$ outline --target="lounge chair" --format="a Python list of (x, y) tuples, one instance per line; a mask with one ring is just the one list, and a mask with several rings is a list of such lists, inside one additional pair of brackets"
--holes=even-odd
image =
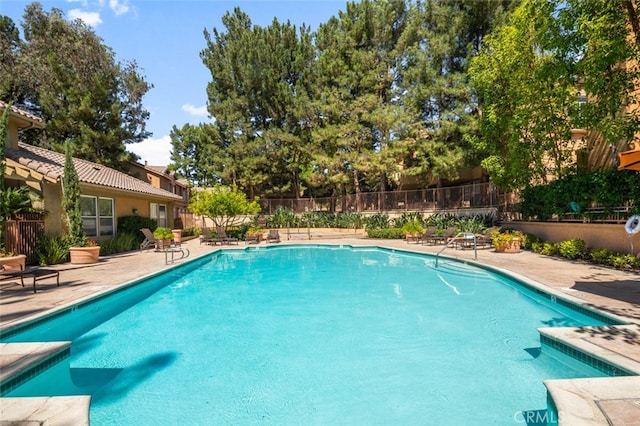
[(435, 233), (430, 236), (427, 241), (433, 244), (447, 244), (449, 240), (453, 237), (457, 229), (456, 227), (449, 227), (442, 233)]
[(462, 236), (456, 239), (455, 244), (457, 249), (474, 248), (474, 235), (475, 237), (475, 248), (492, 247), (492, 235), (498, 228), (494, 227), (488, 229), (482, 234), (472, 234), (466, 233)]
[(246, 234), (244, 238), (245, 244), (259, 244), (261, 240), (262, 235), (259, 233), (255, 233), (251, 234)]
[(217, 236), (213, 236), (210, 228), (203, 228), (202, 230), (202, 234), (200, 237), (200, 244), (204, 243), (207, 244), (211, 245), (222, 244), (223, 240)]
[(141, 244), (140, 245), (140, 250), (146, 249), (151, 247), (155, 248), (157, 244), (158, 240), (153, 236), (153, 234), (149, 228), (142, 228), (141, 231), (144, 234), (145, 238)]
[(56, 277), (56, 281), (58, 288), (60, 284), (59, 275), (59, 271), (50, 269), (35, 267), (34, 268), (22, 269), (22, 265), (17, 265), (18, 267), (14, 269), (7, 269), (4, 265), (0, 265), (0, 280), (12, 278), (20, 278), (21, 285), (24, 287), (24, 277), (33, 277), (33, 292), (37, 293), (36, 282), (45, 278)]
[(238, 238), (228, 237), (224, 228), (219, 226), (215, 228), (217, 233), (218, 239), (222, 240), (222, 244), (238, 244), (239, 242)]
[(486, 230), (483, 234), (476, 235), (476, 246), (479, 247), (492, 247), (493, 245), (492, 236), (493, 238), (493, 233), (499, 231), (499, 227), (491, 227)]
[(266, 238), (266, 243), (271, 243), (269, 242), (278, 243), (282, 240), (280, 240), (279, 231), (276, 229), (270, 229), (268, 234)]
[(436, 227), (432, 226), (426, 228), (422, 235), (418, 236), (416, 242), (424, 244), (424, 242), (428, 240), (435, 233), (436, 229)]

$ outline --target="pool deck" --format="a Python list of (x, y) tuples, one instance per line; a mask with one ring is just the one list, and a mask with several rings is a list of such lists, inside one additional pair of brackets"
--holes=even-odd
[[(598, 327), (547, 329), (541, 331), (571, 347), (590, 354), (596, 358), (609, 360), (635, 376), (544, 381), (559, 411), (559, 425), (640, 425), (640, 274), (616, 270), (524, 252), (513, 254), (496, 252), (492, 249), (477, 249), (477, 261), (472, 250), (447, 248), (440, 256), (480, 263), (486, 267), (508, 271), (528, 284), (558, 297), (582, 304), (622, 319), (628, 325)], [(16, 279), (0, 280), (0, 331), (64, 307), (73, 305), (168, 268), (164, 254), (148, 250), (102, 257), (98, 263), (90, 265), (57, 265), (47, 268), (60, 270), (60, 287), (56, 287), (55, 278), (38, 280), (38, 292), (34, 294), (32, 287), (26, 283), (24, 289)], [(4, 424), (25, 424), (31, 422), (54, 425), (71, 424), (88, 424), (88, 398), (0, 398), (0, 421)], [(30, 363), (46, 358), (61, 350), (60, 345), (24, 344), (0, 344), (0, 380), (10, 377)], [(395, 240), (373, 240), (345, 235), (341, 238), (308, 240), (284, 240), (279, 244), (338, 244), (358, 246), (372, 246), (434, 254), (444, 247), (424, 245)], [(182, 244), (191, 251), (188, 260), (214, 252), (221, 246), (200, 245), (197, 239)], [(242, 243), (224, 248), (251, 248)], [(514, 417), (514, 424), (523, 419)]]

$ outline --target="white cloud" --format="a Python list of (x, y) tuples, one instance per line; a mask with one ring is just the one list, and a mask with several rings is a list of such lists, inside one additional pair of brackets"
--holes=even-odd
[(89, 12), (83, 11), (79, 9), (73, 9), (68, 12), (69, 17), (73, 20), (79, 19), (89, 26), (94, 27), (98, 26), (103, 22), (98, 12)]
[(127, 0), (120, 2), (120, 0), (109, 0), (109, 6), (116, 16), (119, 16), (128, 12), (130, 8), (129, 7)]
[(189, 104), (185, 104), (183, 105), (182, 106), (182, 110), (194, 116), (207, 116), (208, 113), (206, 105), (205, 106), (197, 107), (193, 105)]
[(167, 166), (170, 162), (170, 152), (172, 148), (170, 136), (168, 135), (158, 138), (147, 139), (141, 142), (133, 144), (127, 146), (128, 150), (140, 156), (141, 157), (140, 162), (144, 164), (146, 160), (148, 165), (155, 166)]

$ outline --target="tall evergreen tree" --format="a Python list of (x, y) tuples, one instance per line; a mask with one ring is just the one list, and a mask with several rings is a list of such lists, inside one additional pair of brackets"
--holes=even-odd
[(315, 82), (314, 105), (316, 112), (313, 133), (315, 148), (313, 162), (308, 174), (309, 181), (314, 185), (328, 185), (333, 188), (332, 192), (354, 192), (358, 195), (362, 190), (387, 189), (390, 179), (398, 169), (399, 160), (396, 148), (405, 137), (411, 122), (400, 102), (401, 94), (398, 86), (406, 25), (409, 14), (405, 0), (377, 2), (365, 1), (347, 3), (346, 10), (319, 27), (316, 39), (318, 55), (314, 77)]
[(23, 25), (24, 41), (17, 40), (15, 28), (6, 16), (0, 22), (0, 40), (3, 46), (11, 46), (11, 50), (1, 56), (0, 70), (11, 66), (11, 72), (3, 75), (3, 81), (0, 85), (0, 98), (13, 100), (23, 108), (43, 118), (46, 124), (43, 138), (29, 142), (62, 152), (65, 140), (73, 140), (76, 145), (76, 156), (110, 166), (119, 168), (123, 161), (135, 155), (126, 152), (126, 144), (139, 142), (151, 135), (144, 129), (149, 115), (142, 105), (142, 98), (151, 87), (140, 74), (135, 63), (116, 63), (114, 54), (91, 29), (79, 20), (68, 22), (60, 10), (54, 8), (47, 14), (39, 3), (32, 3), (25, 8)]
[(228, 161), (217, 174), (231, 180), (224, 182), (236, 185), (246, 190), (249, 194), (277, 192), (284, 194), (299, 195), (301, 188), (299, 176), (305, 161), (307, 139), (301, 106), (306, 102), (307, 83), (305, 73), (314, 57), (309, 30), (304, 26), (299, 29), (289, 23), (283, 24), (274, 19), (271, 25), (265, 28), (253, 25), (248, 16), (237, 7), (232, 13), (227, 13), (222, 20), (227, 32), (221, 32), (214, 28), (212, 34), (205, 30), (206, 47), (201, 53), (202, 60), (211, 72), (212, 79), (207, 88), (209, 109), (227, 152)]

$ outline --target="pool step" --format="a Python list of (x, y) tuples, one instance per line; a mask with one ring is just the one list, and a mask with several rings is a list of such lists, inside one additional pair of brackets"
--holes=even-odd
[(71, 342), (36, 342), (32, 343), (0, 343), (0, 395), (4, 395), (24, 382), (29, 379), (55, 364), (69, 357)]
[[(84, 426), (89, 424), (89, 408), (91, 396), (77, 396), (31, 397), (0, 397), (0, 418), (3, 424), (11, 425), (38, 424), (58, 425), (69, 424)], [(0, 343), (0, 394), (4, 395), (39, 373), (68, 358), (70, 354), (71, 342), (37, 342), (33, 343)]]

